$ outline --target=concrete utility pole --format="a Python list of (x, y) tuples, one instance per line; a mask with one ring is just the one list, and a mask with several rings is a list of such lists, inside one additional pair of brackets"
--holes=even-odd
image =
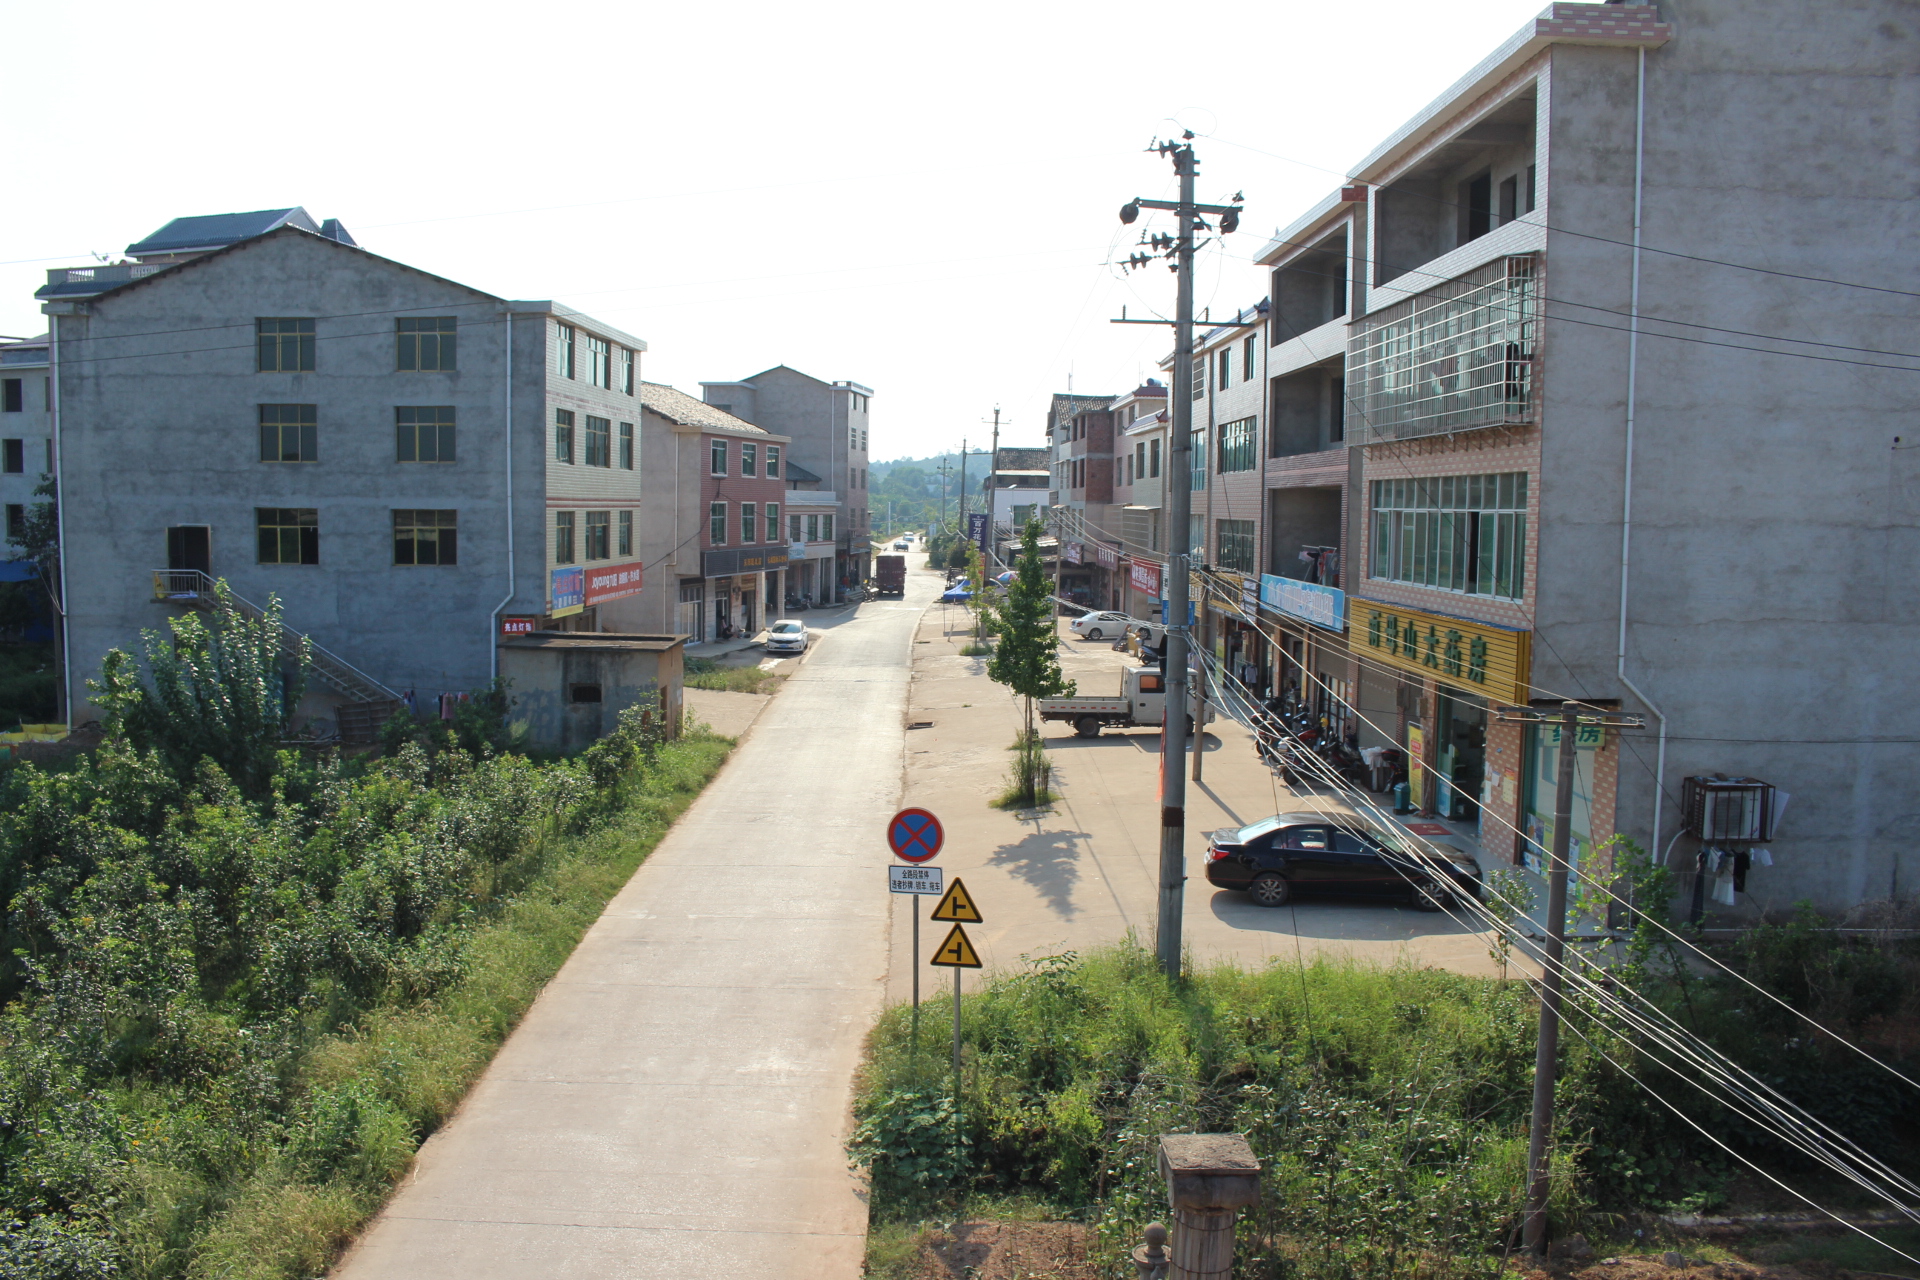
[(967, 465), (968, 449), (967, 440), (963, 438), (960, 456), (959, 525), (964, 536), (966, 528), (967, 502)]
[(989, 469), (986, 485), (988, 491), (987, 506), (989, 525), (993, 524), (997, 511), (998, 440), (1000, 426), (1001, 408), (996, 405), (993, 411), (991, 446), (988, 457)]

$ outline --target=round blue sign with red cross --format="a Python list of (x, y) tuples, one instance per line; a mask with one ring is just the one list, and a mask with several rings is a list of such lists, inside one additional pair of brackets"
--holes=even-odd
[(935, 857), (942, 847), (944, 835), (940, 822), (931, 812), (918, 808), (907, 808), (894, 815), (887, 827), (888, 843), (896, 856), (910, 863), (922, 863)]

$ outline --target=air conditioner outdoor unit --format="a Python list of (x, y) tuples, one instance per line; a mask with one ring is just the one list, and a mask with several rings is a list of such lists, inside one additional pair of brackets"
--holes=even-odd
[(1775, 786), (1757, 779), (1691, 776), (1683, 780), (1683, 815), (1686, 834), (1707, 843), (1750, 844), (1773, 840), (1780, 807)]

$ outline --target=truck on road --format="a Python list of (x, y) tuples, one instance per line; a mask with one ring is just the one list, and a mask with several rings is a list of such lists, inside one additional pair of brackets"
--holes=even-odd
[(874, 586), (876, 595), (904, 596), (906, 577), (906, 558), (902, 555), (878, 555), (874, 562)]
[[(1039, 707), (1042, 720), (1072, 722), (1079, 737), (1098, 737), (1103, 727), (1161, 727), (1164, 718), (1165, 688), (1162, 668), (1153, 666), (1126, 669), (1122, 673), (1122, 689), (1119, 697), (1078, 696), (1041, 699)], [(1204, 714), (1205, 722), (1214, 719), (1209, 707)]]

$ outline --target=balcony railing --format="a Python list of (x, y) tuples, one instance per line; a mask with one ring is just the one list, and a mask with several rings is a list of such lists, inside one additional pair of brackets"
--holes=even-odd
[(1537, 330), (1536, 259), (1530, 255), (1504, 258), (1371, 316), (1349, 343), (1346, 378), (1352, 413), (1348, 424), (1350, 437), (1363, 444), (1428, 437), (1535, 420), (1532, 369)]
[[(333, 688), (361, 702), (393, 702), (398, 705), (399, 694), (305, 636), (282, 624), (280, 630), (283, 645), (290, 650), (296, 649), (301, 641), (305, 640), (313, 673)], [(202, 570), (152, 570), (154, 600), (200, 608), (215, 608), (218, 599), (215, 580)], [(239, 612), (256, 619), (264, 616), (265, 610), (229, 590), (229, 598)]]

